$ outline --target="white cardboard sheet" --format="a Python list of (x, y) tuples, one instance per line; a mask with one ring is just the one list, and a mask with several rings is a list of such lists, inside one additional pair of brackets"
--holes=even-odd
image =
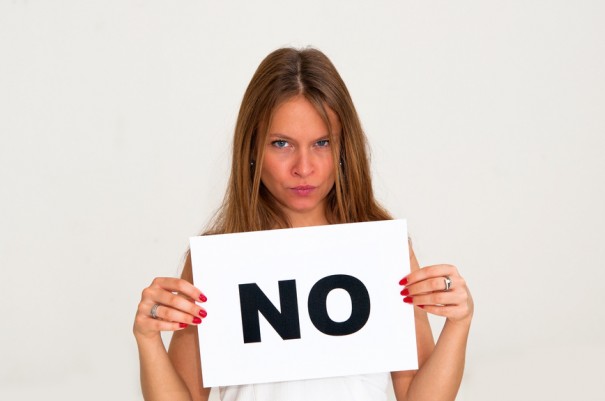
[[(204, 387), (208, 387), (317, 378), (417, 369), (417, 357), (413, 307), (402, 302), (398, 281), (410, 271), (406, 220), (335, 225), (196, 237), (190, 239), (194, 282), (208, 297), (205, 307), (209, 314), (198, 327)], [(332, 275), (349, 275), (361, 281), (367, 290), (371, 304), (368, 320), (360, 330), (348, 335), (327, 335), (318, 330), (309, 317), (308, 300), (310, 290), (319, 280)], [(281, 307), (278, 281), (295, 280), (301, 338), (284, 340), (262, 314), (258, 313), (261, 342), (244, 343), (239, 284), (256, 283), (278, 311)], [(351, 296), (345, 289), (336, 288), (329, 293), (325, 303), (330, 319), (335, 322), (345, 321), (353, 314)]]

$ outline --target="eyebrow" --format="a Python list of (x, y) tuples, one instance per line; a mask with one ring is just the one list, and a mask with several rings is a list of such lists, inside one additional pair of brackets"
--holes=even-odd
[[(267, 135), (267, 139), (273, 139), (277, 138), (295, 142), (297, 141), (293, 138), (287, 135), (279, 133), (270, 133)], [(329, 139), (329, 133), (325, 133), (327, 134), (319, 136), (317, 138), (312, 141), (315, 141), (326, 139)]]

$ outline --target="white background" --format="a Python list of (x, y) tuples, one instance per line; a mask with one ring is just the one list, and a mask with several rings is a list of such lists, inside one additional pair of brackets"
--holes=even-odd
[[(231, 2), (132, 0), (0, 0), (0, 376), (0, 399), (15, 400), (138, 400), (139, 395), (137, 351), (130, 328), (141, 291), (156, 276), (177, 274), (190, 237), (200, 231), (221, 200), (227, 179), (231, 137), (238, 106), (246, 85), (263, 56), (281, 45), (314, 45), (329, 54), (353, 95), (372, 148), (376, 196), (399, 218), (406, 217), (421, 265), (444, 262), (455, 263), (468, 281), (477, 305), (469, 346), (466, 372), (458, 400), (468, 401), (602, 399), (602, 362), (605, 358), (604, 289), (605, 187), (605, 2), (600, 0), (418, 1), (382, 1)], [(433, 319), (435, 331), (439, 331), (441, 319)]]

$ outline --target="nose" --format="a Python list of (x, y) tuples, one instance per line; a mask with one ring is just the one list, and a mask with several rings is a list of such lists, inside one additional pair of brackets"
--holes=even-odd
[(308, 150), (300, 150), (297, 154), (294, 163), (292, 173), (296, 176), (303, 178), (308, 176), (312, 174), (314, 169), (314, 165), (313, 156)]

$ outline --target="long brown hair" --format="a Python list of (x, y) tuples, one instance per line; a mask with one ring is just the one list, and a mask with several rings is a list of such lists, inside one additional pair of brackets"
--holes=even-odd
[(269, 54), (258, 67), (243, 97), (235, 129), (231, 173), (224, 201), (208, 228), (206, 234), (232, 233), (290, 227), (290, 223), (275, 199), (262, 183), (260, 178), (267, 131), (277, 106), (295, 96), (302, 95), (314, 106), (330, 130), (331, 125), (325, 108), (331, 109), (339, 119), (342, 129), (340, 135), (330, 132), (330, 141), (339, 145), (331, 147), (334, 154), (335, 184), (327, 197), (326, 218), (330, 224), (371, 221), (391, 219), (389, 213), (375, 201), (372, 187), (366, 136), (363, 131), (350, 95), (342, 79), (329, 59), (319, 50), (308, 48), (303, 49), (281, 48)]

